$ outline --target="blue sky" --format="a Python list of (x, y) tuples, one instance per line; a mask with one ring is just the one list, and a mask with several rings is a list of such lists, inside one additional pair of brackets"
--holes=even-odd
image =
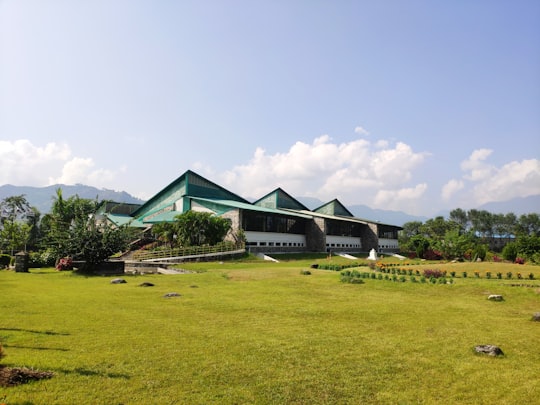
[(477, 207), (484, 203), (540, 194), (540, 1), (492, 0), (268, 1), (0, 0), (0, 184), (40, 186), (81, 183), (130, 193), (148, 199), (189, 168), (247, 198), (258, 198), (279, 186), (295, 197), (311, 196), (326, 202), (337, 197), (346, 205), (359, 204), (429, 216), (445, 209)]

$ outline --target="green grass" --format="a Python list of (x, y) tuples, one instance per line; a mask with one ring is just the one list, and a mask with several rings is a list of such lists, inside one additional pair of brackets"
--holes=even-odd
[[(297, 404), (415, 404), (420, 403), (521, 404), (534, 403), (540, 396), (540, 323), (530, 321), (534, 312), (540, 312), (540, 267), (489, 263), (424, 264), (411, 267), (417, 270), (425, 267), (470, 274), (468, 279), (457, 278), (452, 286), (365, 279), (365, 285), (340, 284), (338, 272), (310, 269), (312, 276), (301, 275), (299, 271), (326, 259), (309, 257), (277, 263), (249, 260), (218, 263), (191, 263), (181, 267), (199, 271), (194, 274), (126, 276), (127, 284), (110, 285), (110, 277), (85, 277), (66, 272), (32, 269), (29, 274), (0, 271), (0, 339), (7, 355), (1, 363), (10, 367), (23, 366), (56, 372), (54, 378), (10, 388), (0, 388), (0, 403), (9, 404), (259, 404), (280, 403)], [(517, 280), (473, 279), (474, 270), (485, 271), (484, 265), (493, 272), (535, 273), (537, 280), (527, 281), (528, 287), (512, 286)], [(476, 344), (498, 344), (506, 355), (496, 359), (472, 353)], [(505, 302), (487, 301), (489, 293), (503, 294)], [(181, 298), (163, 298), (167, 292), (180, 292)], [(144, 281), (153, 282), (155, 287), (138, 287)]]

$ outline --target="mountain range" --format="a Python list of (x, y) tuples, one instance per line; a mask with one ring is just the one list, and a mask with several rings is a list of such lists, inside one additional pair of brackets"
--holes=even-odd
[(145, 201), (132, 196), (128, 192), (120, 191), (122, 192), (106, 189), (100, 189), (90, 186), (80, 184), (72, 185), (64, 185), (59, 184), (43, 187), (21, 186), (6, 185), (0, 186), (0, 201), (7, 197), (24, 195), (30, 206), (36, 207), (41, 214), (49, 213), (58, 188), (62, 188), (62, 195), (64, 199), (77, 195), (81, 198), (88, 199), (106, 200), (118, 202), (141, 204)]
[[(63, 198), (68, 198), (77, 194), (80, 198), (94, 199), (137, 204), (142, 204), (146, 201), (137, 198), (124, 191), (117, 191), (106, 189), (99, 189), (95, 187), (78, 184), (74, 185), (54, 185), (43, 187), (0, 185), (0, 200), (12, 196), (24, 195), (30, 205), (37, 208), (41, 214), (49, 213), (58, 188), (62, 189)], [(363, 204), (346, 206), (355, 217), (383, 223), (401, 226), (407, 222), (417, 221), (424, 222), (428, 219), (437, 216), (448, 217), (450, 211), (442, 211), (432, 217), (411, 215), (401, 211), (374, 209)], [(493, 202), (477, 207), (478, 210), (485, 210), (492, 213), (500, 213), (504, 214), (512, 212), (518, 216), (524, 214), (535, 213), (540, 214), (540, 195), (518, 198), (502, 202)], [(324, 202), (315, 198), (307, 197), (300, 197), (296, 199), (310, 209), (314, 209), (321, 206)]]

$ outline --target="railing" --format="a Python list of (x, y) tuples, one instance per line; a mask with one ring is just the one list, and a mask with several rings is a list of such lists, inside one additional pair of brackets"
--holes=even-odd
[(133, 260), (137, 260), (141, 261), (148, 260), (162, 259), (174, 257), (193, 256), (209, 254), (232, 252), (233, 251), (245, 249), (245, 244), (241, 244), (230, 242), (225, 242), (211, 246), (195, 246), (180, 248), (171, 248), (161, 247), (154, 250), (145, 250), (143, 249), (133, 252)]

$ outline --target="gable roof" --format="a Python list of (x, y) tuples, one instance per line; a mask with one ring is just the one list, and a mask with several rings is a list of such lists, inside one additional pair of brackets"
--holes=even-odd
[(136, 210), (132, 215), (137, 218), (144, 217), (148, 215), (165, 209), (184, 197), (197, 197), (223, 199), (248, 203), (248, 201), (237, 195), (193, 172), (188, 170)]
[(256, 201), (252, 204), (265, 208), (282, 209), (288, 209), (302, 211), (308, 210), (308, 208), (287, 193), (282, 189), (278, 187), (278, 188)]
[(335, 199), (317, 208), (312, 212), (315, 212), (330, 215), (336, 216), (355, 217), (339, 200)]

